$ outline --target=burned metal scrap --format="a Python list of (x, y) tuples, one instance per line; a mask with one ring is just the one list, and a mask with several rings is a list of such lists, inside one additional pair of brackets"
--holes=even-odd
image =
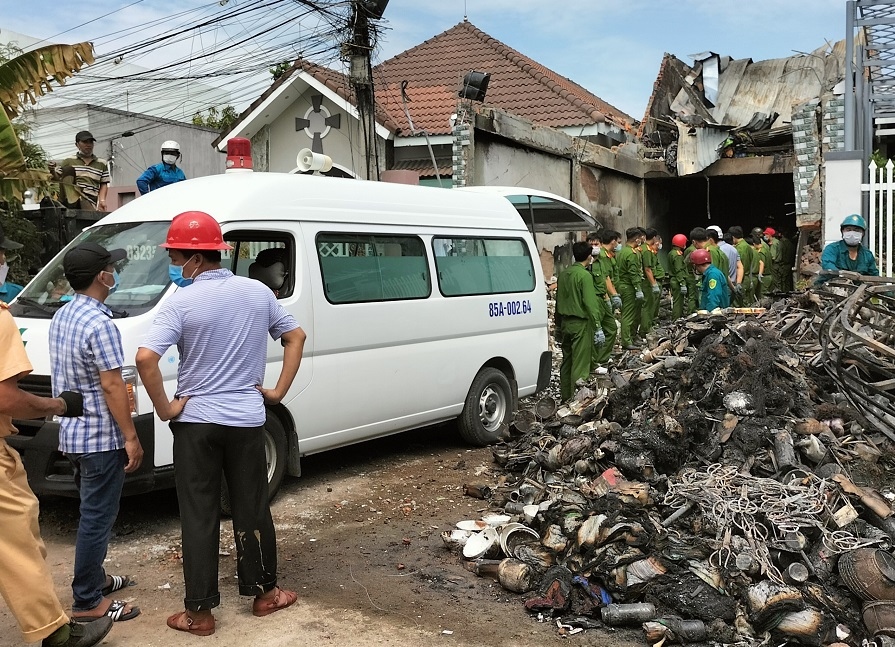
[[(608, 376), (596, 376), (562, 406), (552, 397), (535, 398), (520, 408), (512, 437), (492, 450), (505, 475), (492, 489), (491, 503), (510, 518), (500, 526), (469, 534), (474, 549), (462, 548), (471, 570), (496, 577), (509, 590), (527, 593), (526, 609), (556, 619), (562, 631), (617, 625), (623, 617), (643, 627), (649, 642), (782, 643), (860, 645), (863, 639), (895, 635), (895, 580), (892, 441), (874, 424), (887, 421), (884, 415), (864, 416), (850, 382), (826, 371), (820, 358), (830, 351), (828, 309), (840, 306), (850, 324), (872, 311), (879, 334), (884, 327), (881, 308), (857, 294), (841, 300), (809, 293), (776, 304), (760, 316), (734, 313), (694, 316), (653, 331), (647, 352), (622, 356)], [(854, 341), (838, 345), (841, 358), (857, 357), (852, 374), (879, 369), (895, 356), (871, 344), (872, 362)], [(446, 543), (456, 547), (455, 532), (447, 531)], [(506, 527), (516, 539), (500, 542)]]

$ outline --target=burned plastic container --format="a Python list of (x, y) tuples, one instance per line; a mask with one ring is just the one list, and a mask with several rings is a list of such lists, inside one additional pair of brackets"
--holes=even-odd
[(865, 603), (862, 610), (862, 618), (865, 626), (869, 633), (874, 636), (886, 636), (891, 638), (895, 638), (895, 602), (885, 600)]
[(895, 557), (879, 549), (867, 548), (862, 548), (843, 554), (838, 561), (839, 574), (846, 586), (853, 591), (856, 595), (865, 600), (895, 600)]
[(650, 603), (612, 603), (601, 609), (601, 616), (604, 623), (609, 626), (616, 626), (635, 625), (655, 618), (657, 614), (655, 606)]
[(655, 644), (663, 640), (672, 643), (681, 643), (700, 642), (706, 640), (708, 634), (704, 622), (700, 620), (687, 620), (677, 617), (668, 617), (642, 623), (648, 643)]

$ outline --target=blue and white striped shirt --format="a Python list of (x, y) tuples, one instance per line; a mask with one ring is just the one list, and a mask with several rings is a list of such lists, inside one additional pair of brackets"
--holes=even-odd
[(263, 426), (265, 419), (263, 396), (255, 387), (263, 383), (267, 353), (267, 336), (278, 339), (285, 333), (298, 328), (299, 324), (277, 301), (272, 291), (259, 281), (233, 275), (229, 269), (218, 269), (202, 272), (189, 287), (179, 289), (163, 303), (141, 346), (162, 356), (170, 346), (177, 344), (180, 355), (176, 396), (191, 396), (177, 422), (218, 424), (239, 427)]
[(124, 357), (120, 332), (111, 319), (112, 313), (102, 302), (77, 292), (70, 302), (59, 309), (53, 317), (49, 329), (49, 339), (52, 386), (54, 397), (63, 391), (73, 391), (81, 393), (84, 399), (84, 415), (76, 418), (67, 417), (60, 419), (59, 450), (65, 453), (89, 453), (122, 449), (124, 445), (124, 438), (107, 405), (102, 389), (99, 372), (123, 367)]

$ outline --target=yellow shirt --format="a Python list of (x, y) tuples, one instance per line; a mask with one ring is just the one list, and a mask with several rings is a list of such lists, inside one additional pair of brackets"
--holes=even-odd
[[(18, 377), (31, 372), (33, 370), (25, 352), (25, 347), (18, 328), (5, 303), (0, 302), (0, 381)], [(10, 416), (0, 414), (0, 438), (17, 433)]]

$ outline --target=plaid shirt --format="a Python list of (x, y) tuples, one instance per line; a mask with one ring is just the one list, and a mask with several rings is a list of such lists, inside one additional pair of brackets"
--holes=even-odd
[(80, 392), (84, 399), (84, 415), (76, 418), (62, 418), (60, 424), (60, 451), (67, 453), (91, 453), (124, 448), (124, 438), (107, 405), (101, 385), (99, 373), (124, 366), (124, 355), (119, 331), (111, 319), (111, 311), (102, 303), (91, 297), (76, 293), (72, 300), (57, 311), (52, 320), (49, 331), (49, 339), (53, 395), (57, 396), (64, 390)]

